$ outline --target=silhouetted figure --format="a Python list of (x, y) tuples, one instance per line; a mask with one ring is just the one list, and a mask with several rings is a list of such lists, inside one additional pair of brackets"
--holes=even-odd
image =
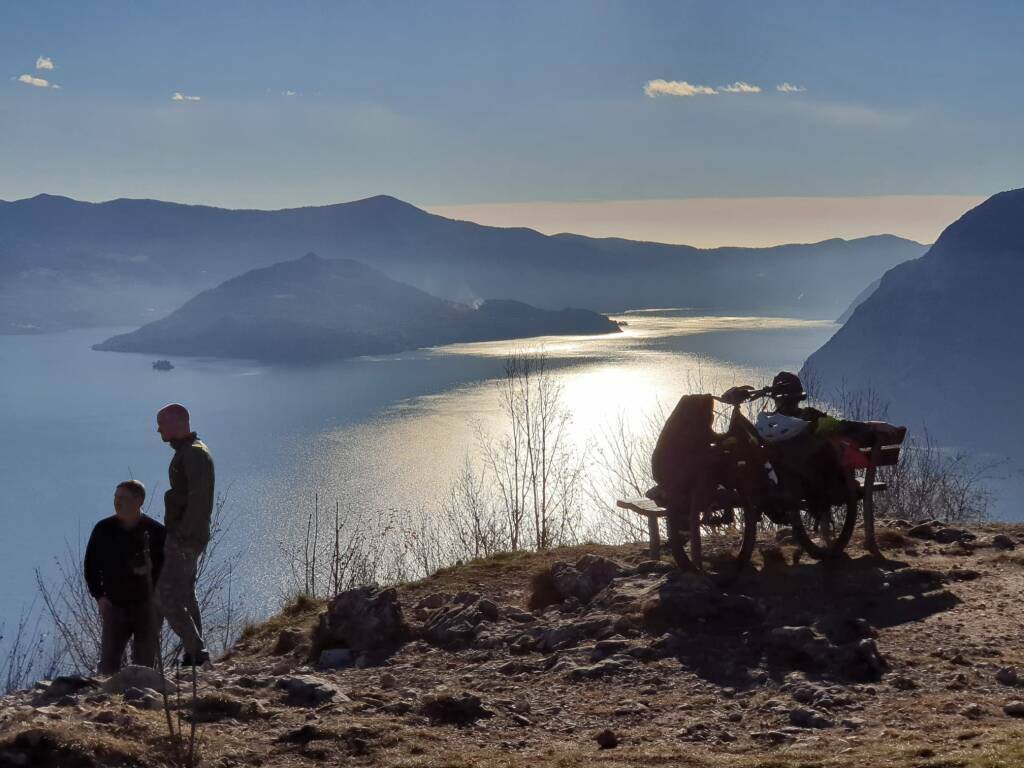
[(97, 600), (102, 626), (99, 674), (109, 675), (119, 671), (128, 641), (132, 640), (132, 660), (134, 664), (151, 667), (155, 664), (160, 625), (153, 599), (153, 584), (157, 583), (164, 560), (165, 527), (142, 513), (142, 506), (145, 500), (145, 488), (140, 482), (132, 480), (120, 483), (115, 490), (114, 503), (115, 514), (98, 522), (92, 532), (85, 552), (84, 573), (90, 594)]
[(170, 404), (161, 409), (157, 416), (158, 431), (164, 441), (170, 444), (175, 452), (169, 467), (170, 488), (165, 494), (166, 549), (163, 574), (157, 585), (157, 601), (161, 613), (184, 646), (183, 665), (200, 667), (210, 659), (202, 635), (202, 624), (198, 602), (195, 593), (198, 563), (209, 541), (214, 500), (214, 463), (206, 446), (191, 429), (189, 412), (181, 404)]
[(776, 412), (785, 415), (803, 419), (815, 424), (819, 418), (826, 416), (824, 412), (814, 408), (799, 405), (808, 398), (798, 375), (791, 372), (781, 371), (773, 378), (771, 389)]

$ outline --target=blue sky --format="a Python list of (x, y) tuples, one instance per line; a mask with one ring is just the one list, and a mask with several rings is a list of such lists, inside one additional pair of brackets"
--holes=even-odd
[[(333, 202), (385, 192), (422, 205), (778, 196), (983, 195), (1020, 185), (1024, 178), (1023, 5), (1015, 2), (542, 2), (190, 2), (3, 3), (0, 15), (0, 200), (46, 192), (93, 200), (142, 196), (235, 206), (274, 207)], [(722, 91), (739, 81), (761, 88), (756, 94)], [(653, 97), (644, 92), (651, 80), (671, 82)], [(714, 89), (716, 94), (678, 95), (690, 86)], [(20, 81), (22, 75), (60, 85), (60, 89)], [(807, 90), (779, 92), (782, 82)]]

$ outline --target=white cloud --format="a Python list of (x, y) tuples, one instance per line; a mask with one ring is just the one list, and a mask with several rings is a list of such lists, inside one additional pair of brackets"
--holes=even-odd
[(735, 93), (760, 93), (762, 89), (758, 86), (741, 81), (738, 81), (730, 85), (721, 86), (719, 89), (720, 92)]
[(282, 96), (283, 95), (287, 97), (292, 97), (298, 95), (296, 91), (292, 90), (286, 90), (282, 92)]
[(172, 99), (174, 101), (200, 101), (202, 97), (191, 95), (187, 95), (180, 92), (174, 92)]
[(807, 91), (806, 87), (795, 85), (788, 82), (784, 82), (776, 86), (776, 90), (780, 92), (787, 93), (803, 92)]
[(34, 87), (45, 88), (59, 88), (60, 86), (52, 83), (46, 79), (40, 78), (27, 74), (22, 74), (17, 79), (17, 81)]
[(55, 67), (53, 62), (50, 57), (39, 56), (34, 67), (38, 70), (53, 70)]
[(649, 81), (644, 87), (644, 93), (649, 97), (655, 97), (659, 95), (684, 96), (707, 95), (713, 95), (718, 93), (713, 87), (691, 84), (685, 81), (667, 81), (663, 79), (655, 79)]

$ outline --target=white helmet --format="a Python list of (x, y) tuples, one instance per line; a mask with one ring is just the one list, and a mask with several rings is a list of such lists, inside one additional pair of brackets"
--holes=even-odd
[(810, 422), (799, 418), (772, 412), (762, 412), (758, 417), (756, 423), (756, 429), (761, 438), (767, 442), (771, 443), (784, 441), (800, 435), (810, 427)]

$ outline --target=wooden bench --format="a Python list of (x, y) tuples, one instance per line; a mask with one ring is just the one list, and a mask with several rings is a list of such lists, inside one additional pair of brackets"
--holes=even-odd
[(659, 519), (667, 516), (668, 512), (654, 501), (646, 497), (635, 497), (617, 500), (616, 507), (635, 512), (647, 518), (650, 541), (650, 552), (651, 558), (657, 560), (660, 556), (660, 538)]

